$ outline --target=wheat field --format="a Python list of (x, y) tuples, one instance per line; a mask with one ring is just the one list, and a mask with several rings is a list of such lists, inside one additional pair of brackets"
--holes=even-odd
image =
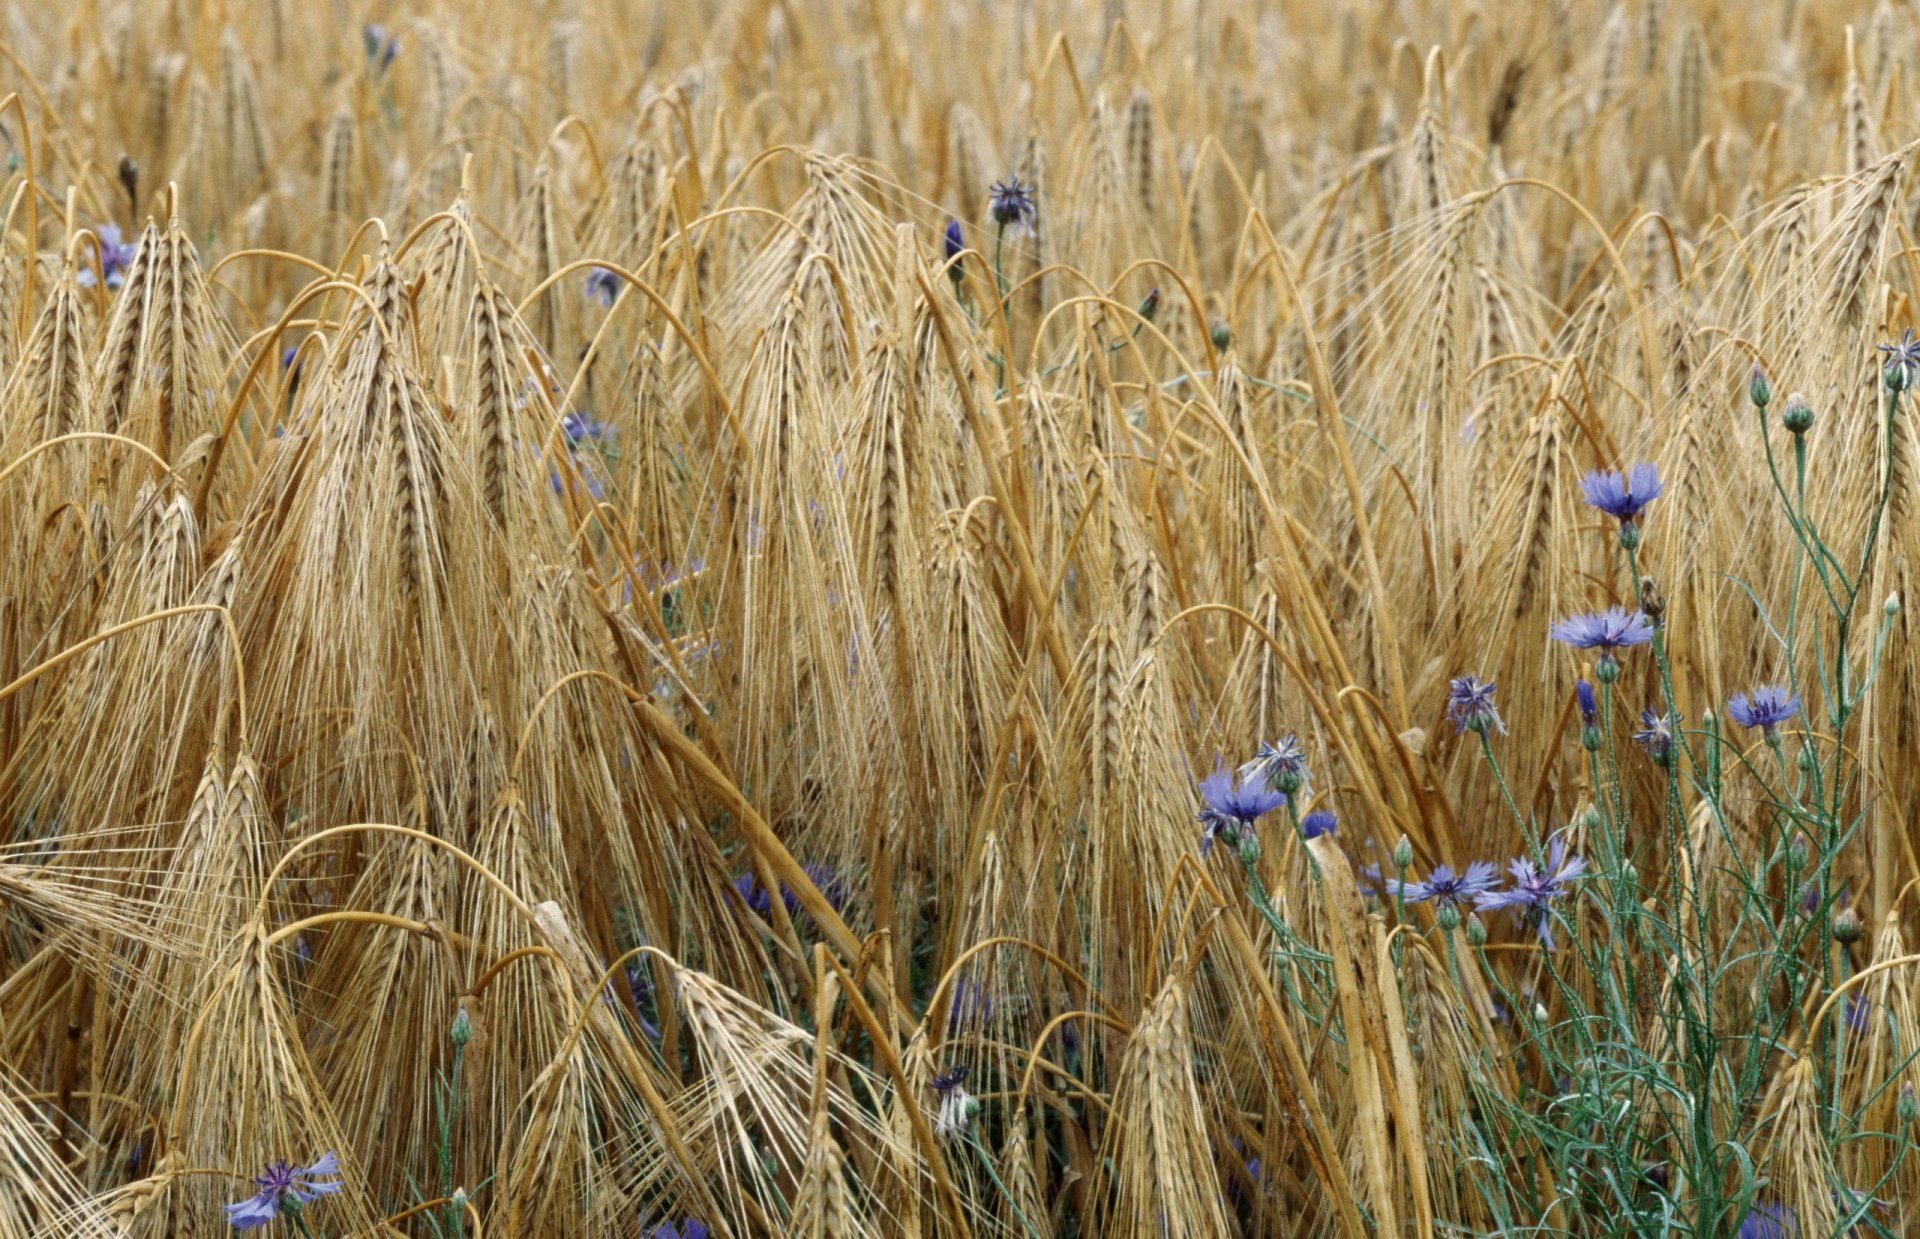
[(8, 5), (0, 39), (0, 1236), (992, 1236), (1798, 1236), (1920, 1234), (1920, 651), (1905, 606), (1920, 568), (1920, 192), (1920, 7), (1911, 0), (1102, 0), (83, 1)]

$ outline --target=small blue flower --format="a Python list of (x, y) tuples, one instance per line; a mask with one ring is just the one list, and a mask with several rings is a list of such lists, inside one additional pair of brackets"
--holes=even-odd
[(1592, 684), (1582, 677), (1576, 681), (1576, 698), (1584, 726), (1594, 726), (1597, 721), (1597, 704)]
[[(832, 866), (819, 862), (812, 862), (802, 866), (806, 875), (836, 913), (844, 911), (850, 896), (850, 891), (847, 882)], [(797, 905), (797, 900), (789, 893), (787, 897)]]
[(384, 73), (399, 53), (399, 38), (395, 35), (391, 35), (381, 23), (368, 22), (363, 27), (362, 35), (368, 63), (375, 66), (377, 72)]
[(964, 236), (960, 222), (956, 219), (950, 219), (946, 225), (942, 235), (942, 244), (943, 260), (947, 263), (952, 263), (965, 249)]
[(1651, 641), (1653, 634), (1651, 623), (1644, 613), (1616, 606), (1603, 611), (1571, 616), (1553, 625), (1550, 630), (1551, 638), (1577, 649), (1600, 649), (1609, 653), (1615, 649), (1645, 644)]
[(1390, 879), (1385, 884), (1389, 894), (1397, 893), (1405, 903), (1432, 902), (1441, 907), (1463, 908), (1467, 903), (1492, 890), (1497, 881), (1497, 870), (1491, 862), (1477, 861), (1470, 863), (1464, 872), (1456, 874), (1447, 864), (1436, 865), (1425, 880), (1405, 883)]
[(1588, 504), (1624, 522), (1634, 521), (1645, 507), (1659, 497), (1663, 490), (1656, 466), (1649, 462), (1640, 462), (1633, 465), (1625, 475), (1612, 471), (1597, 471), (1589, 473), (1582, 479), (1581, 486)]
[(647, 1239), (710, 1239), (710, 1229), (704, 1221), (692, 1218), (684, 1218), (678, 1227), (671, 1224), (662, 1224), (647, 1233)]
[(1797, 1232), (1797, 1226), (1793, 1213), (1783, 1205), (1776, 1203), (1761, 1203), (1750, 1209), (1740, 1224), (1736, 1239), (1793, 1239)]
[(1770, 735), (1782, 724), (1798, 713), (1800, 705), (1799, 698), (1783, 685), (1764, 685), (1745, 693), (1736, 694), (1728, 701), (1728, 712), (1735, 722), (1744, 727), (1762, 729)]
[(1497, 686), (1495, 682), (1483, 680), (1476, 676), (1466, 675), (1453, 678), (1450, 682), (1447, 705), (1449, 719), (1456, 727), (1457, 732), (1473, 731), (1477, 733), (1491, 732), (1505, 736), (1507, 730), (1493, 701)]
[(997, 182), (990, 187), (990, 215), (1001, 227), (1017, 226), (1032, 228), (1037, 218), (1037, 205), (1030, 187), (1022, 184), (1018, 176), (1009, 176), (1006, 182)]
[(1262, 744), (1253, 759), (1242, 765), (1238, 772), (1243, 781), (1258, 779), (1284, 794), (1303, 798), (1310, 795), (1309, 781), (1310, 777), (1303, 746), (1293, 734), (1288, 733), (1271, 744)]
[(602, 442), (613, 436), (614, 429), (609, 423), (592, 418), (588, 412), (568, 412), (561, 419), (561, 427), (570, 444), (578, 444), (585, 441)]
[(296, 1212), (303, 1206), (323, 1196), (340, 1191), (344, 1185), (339, 1177), (342, 1173), (336, 1155), (329, 1151), (309, 1167), (295, 1168), (284, 1162), (275, 1162), (254, 1180), (260, 1190), (247, 1199), (224, 1206), (229, 1223), (237, 1230), (247, 1230), (270, 1223), (284, 1212)]
[(771, 917), (772, 902), (771, 896), (762, 884), (756, 872), (749, 871), (736, 877), (733, 881), (733, 885), (743, 904), (754, 913), (764, 919)]
[(1845, 1000), (1844, 1022), (1849, 1031), (1855, 1035), (1864, 1034), (1868, 1030), (1872, 1013), (1872, 1004), (1870, 1000), (1851, 994)]
[(1476, 897), (1476, 906), (1482, 910), (1512, 908), (1519, 912), (1525, 924), (1535, 929), (1547, 950), (1554, 950), (1550, 926), (1550, 902), (1567, 892), (1568, 884), (1585, 873), (1586, 863), (1582, 857), (1568, 857), (1564, 840), (1556, 834), (1550, 842), (1545, 867), (1528, 857), (1517, 858), (1508, 866), (1513, 886), (1503, 890), (1485, 892)]
[(609, 268), (596, 266), (587, 273), (584, 281), (583, 292), (585, 297), (598, 302), (605, 308), (612, 308), (623, 287), (623, 279)]
[(1641, 717), (1641, 729), (1633, 734), (1632, 739), (1642, 747), (1650, 759), (1657, 763), (1664, 763), (1671, 753), (1674, 721), (1670, 714), (1665, 714), (1650, 708), (1643, 711)]
[[(585, 461), (576, 461), (575, 466), (579, 473), (579, 484), (591, 498), (597, 501), (604, 498), (605, 491), (604, 482), (593, 468)], [(550, 482), (555, 495), (563, 495), (569, 487), (568, 480), (563, 478), (559, 470), (550, 470)]]
[(948, 1016), (949, 1036), (968, 1030), (984, 1031), (992, 1021), (995, 1003), (983, 983), (969, 977), (960, 977), (954, 984), (949, 1001)]
[(1207, 853), (1216, 837), (1225, 837), (1229, 843), (1236, 842), (1241, 831), (1252, 829), (1257, 819), (1286, 803), (1287, 797), (1284, 793), (1269, 789), (1263, 776), (1257, 772), (1236, 785), (1232, 772), (1221, 762), (1199, 787), (1203, 805), (1195, 817), (1204, 827), (1201, 845), (1202, 855)]
[(1900, 340), (1876, 346), (1885, 357), (1884, 367), (1889, 370), (1899, 367), (1909, 384), (1916, 371), (1920, 371), (1920, 338), (1916, 338), (1913, 329), (1908, 328)]
[[(139, 249), (138, 242), (123, 242), (121, 229), (114, 223), (104, 223), (94, 230), (100, 245), (100, 271), (108, 289), (117, 291), (124, 284), (126, 273)], [(92, 266), (83, 266), (76, 276), (76, 284), (81, 287), (93, 287), (97, 280)]]
[(1301, 822), (1301, 829), (1303, 837), (1310, 840), (1325, 835), (1334, 833), (1337, 827), (1337, 816), (1330, 811), (1318, 810), (1305, 815)]

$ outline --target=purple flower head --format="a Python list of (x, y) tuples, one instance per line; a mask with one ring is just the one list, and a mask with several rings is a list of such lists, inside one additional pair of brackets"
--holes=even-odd
[(1765, 685), (1753, 689), (1749, 692), (1736, 694), (1728, 701), (1728, 712), (1735, 722), (1744, 727), (1759, 728), (1771, 734), (1782, 724), (1798, 713), (1800, 705), (1799, 698), (1783, 685)]
[(587, 461), (576, 461), (575, 466), (579, 475), (577, 487), (571, 479), (564, 478), (558, 469), (550, 470), (550, 483), (555, 494), (563, 495), (570, 489), (583, 489), (593, 500), (598, 501), (604, 499), (605, 489), (604, 482)]
[(1671, 753), (1673, 736), (1673, 717), (1669, 714), (1663, 714), (1649, 707), (1641, 714), (1641, 729), (1633, 734), (1632, 739), (1642, 747), (1650, 758), (1657, 763), (1664, 763)]
[[(806, 875), (837, 914), (845, 910), (850, 894), (847, 882), (832, 866), (819, 862), (811, 862), (802, 867)], [(788, 894), (793, 906), (797, 906), (797, 898)]]
[(944, 1098), (963, 1086), (970, 1073), (969, 1066), (962, 1064), (950, 1068), (935, 1075), (930, 1082), (930, 1086), (936, 1094)]
[(1002, 227), (1017, 226), (1032, 228), (1037, 218), (1037, 206), (1030, 186), (1023, 185), (1018, 176), (1009, 176), (1006, 182), (997, 182), (990, 187), (990, 213), (995, 222)]
[(633, 1002), (633, 1010), (637, 1012), (643, 1034), (651, 1040), (658, 1040), (661, 1036), (660, 1030), (645, 1017), (645, 1005), (651, 1000), (653, 988), (648, 969), (644, 963), (633, 963), (626, 966), (624, 970), (626, 980)]
[(1615, 649), (1645, 644), (1651, 641), (1653, 634), (1651, 623), (1644, 613), (1616, 606), (1602, 611), (1571, 616), (1553, 625), (1550, 630), (1551, 638), (1577, 649), (1601, 649), (1609, 654)]
[(1457, 874), (1446, 864), (1435, 865), (1425, 880), (1405, 883), (1390, 879), (1385, 883), (1389, 893), (1397, 893), (1405, 903), (1419, 903), (1431, 900), (1438, 906), (1464, 909), (1469, 900), (1475, 900), (1493, 889), (1497, 881), (1497, 870), (1491, 862), (1476, 861), (1470, 863), (1463, 872)]
[(710, 1229), (704, 1221), (692, 1218), (683, 1218), (678, 1228), (671, 1224), (663, 1224), (646, 1233), (648, 1239), (710, 1239)]
[(267, 1224), (284, 1212), (294, 1212), (319, 1197), (337, 1192), (343, 1187), (338, 1159), (334, 1153), (328, 1152), (307, 1168), (295, 1168), (284, 1162), (274, 1162), (254, 1181), (260, 1190), (248, 1199), (225, 1206), (229, 1223), (237, 1230), (246, 1230)]
[(1588, 473), (1582, 480), (1581, 485), (1587, 504), (1624, 522), (1633, 522), (1644, 508), (1660, 496), (1663, 489), (1656, 466), (1648, 462), (1641, 462), (1633, 465), (1625, 475), (1611, 471)]
[(1356, 885), (1363, 898), (1378, 898), (1385, 884), (1382, 868), (1378, 863), (1369, 862), (1355, 866)]
[(1568, 884), (1584, 874), (1587, 865), (1583, 858), (1568, 856), (1564, 840), (1557, 835), (1550, 840), (1545, 867), (1538, 865), (1529, 857), (1516, 858), (1509, 867), (1512, 884), (1508, 889), (1480, 893), (1476, 898), (1476, 906), (1483, 911), (1509, 907), (1517, 911), (1526, 925), (1536, 930), (1544, 946), (1550, 951), (1554, 949), (1550, 925), (1550, 902), (1566, 893)]
[[(100, 274), (109, 290), (118, 290), (124, 284), (126, 272), (138, 251), (138, 242), (123, 242), (121, 229), (114, 223), (103, 223), (94, 230), (100, 244)], [(97, 280), (92, 266), (83, 266), (76, 276), (76, 283), (81, 287), (93, 287)]]
[[(947, 1021), (949, 1036), (970, 1030), (984, 1031), (992, 1019), (994, 1008), (992, 997), (981, 982), (967, 977), (957, 979), (950, 995)], [(964, 1080), (964, 1067), (961, 1075)]]
[(1576, 697), (1583, 724), (1592, 727), (1597, 721), (1597, 704), (1592, 684), (1582, 677), (1575, 682)]
[(583, 289), (584, 296), (610, 309), (617, 299), (623, 285), (621, 277), (609, 268), (596, 266), (589, 271), (585, 277)]
[(1920, 338), (1916, 338), (1913, 329), (1908, 328), (1900, 340), (1878, 345), (1877, 349), (1885, 356), (1884, 367), (1888, 370), (1898, 368), (1910, 385), (1916, 371), (1920, 371)]
[(561, 419), (561, 427), (570, 444), (577, 444), (584, 441), (603, 441), (613, 435), (613, 428), (606, 422), (594, 419), (585, 411), (567, 413)]
[(1872, 1011), (1872, 1001), (1850, 993), (1844, 1003), (1844, 1021), (1849, 1032), (1857, 1036), (1866, 1033), (1869, 1027)]
[(1309, 782), (1310, 776), (1303, 746), (1293, 734), (1289, 733), (1270, 744), (1262, 743), (1255, 757), (1238, 768), (1242, 781), (1258, 779), (1286, 795), (1304, 797), (1310, 794)]
[(942, 249), (944, 262), (951, 263), (960, 255), (965, 248), (964, 236), (960, 222), (956, 219), (949, 219), (942, 235)]
[(399, 40), (397, 36), (391, 35), (381, 23), (368, 22), (363, 27), (362, 36), (368, 62), (382, 74), (391, 64), (399, 52)]
[(1204, 826), (1201, 849), (1205, 855), (1217, 835), (1235, 842), (1242, 830), (1250, 830), (1258, 818), (1286, 803), (1287, 798), (1284, 793), (1269, 789), (1262, 774), (1257, 772), (1235, 783), (1233, 772), (1220, 762), (1198, 788), (1204, 805), (1195, 817)]
[(1740, 1224), (1736, 1239), (1793, 1239), (1798, 1230), (1792, 1212), (1779, 1203), (1760, 1203), (1750, 1209)]
[(1457, 732), (1473, 731), (1506, 734), (1506, 729), (1493, 700), (1497, 684), (1472, 675), (1454, 677), (1450, 682), (1447, 702), (1449, 719), (1456, 727)]
[(1303, 837), (1310, 840), (1325, 835), (1334, 833), (1337, 827), (1337, 816), (1330, 811), (1318, 810), (1308, 814), (1302, 819), (1301, 828)]
[(764, 919), (770, 917), (772, 905), (770, 893), (761, 884), (758, 874), (751, 870), (735, 877), (733, 885), (741, 900), (748, 909)]

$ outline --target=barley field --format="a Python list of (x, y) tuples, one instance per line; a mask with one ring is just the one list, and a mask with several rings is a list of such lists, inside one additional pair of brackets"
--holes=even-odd
[(0, 1236), (601, 1237), (1892, 1236), (1920, 1233), (1920, 645), (1905, 608), (1920, 570), (1920, 4), (1858, 0), (526, 0), (85, 0), (6, 6), (0, 52)]

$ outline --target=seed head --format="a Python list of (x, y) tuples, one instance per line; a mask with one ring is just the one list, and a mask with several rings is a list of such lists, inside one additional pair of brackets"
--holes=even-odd
[(1003, 228), (1018, 226), (1031, 229), (1037, 219), (1037, 205), (1030, 187), (1022, 184), (1018, 176), (1010, 175), (1005, 182), (997, 182), (990, 187), (989, 211), (994, 221)]

